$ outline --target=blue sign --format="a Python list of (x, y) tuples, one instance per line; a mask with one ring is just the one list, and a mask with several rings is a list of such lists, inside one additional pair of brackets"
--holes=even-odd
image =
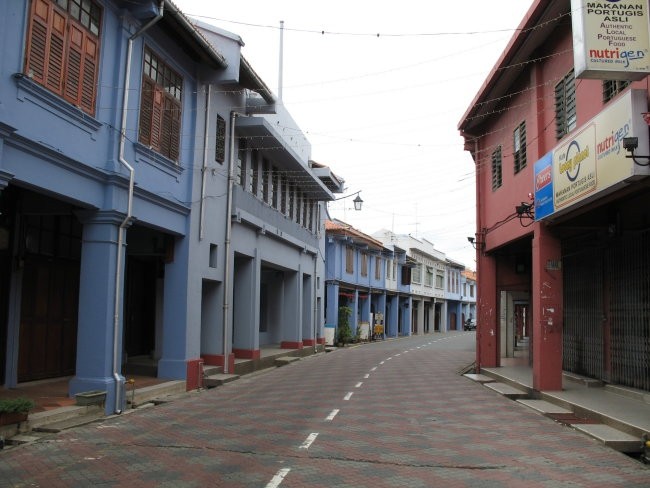
[(540, 220), (554, 212), (553, 185), (553, 152), (549, 152), (534, 164), (535, 191), (535, 220)]

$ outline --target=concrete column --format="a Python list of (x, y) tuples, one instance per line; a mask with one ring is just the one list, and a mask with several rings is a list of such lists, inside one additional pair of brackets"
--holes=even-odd
[(477, 367), (494, 367), (499, 366), (498, 337), (499, 323), (499, 311), (496, 287), (496, 261), (494, 257), (478, 253), (477, 268), (480, 278), (477, 285), (477, 329), (476, 333), (477, 339)]
[(389, 300), (389, 306), (387, 306), (387, 313), (386, 317), (388, 326), (388, 331), (387, 335), (391, 337), (398, 337), (398, 330), (399, 312), (400, 314), (399, 305), (399, 298), (396, 294), (386, 298)]
[[(119, 228), (124, 216), (115, 212), (78, 213), (83, 225), (78, 318), (76, 372), (69, 385), (70, 395), (86, 391), (97, 390), (106, 391), (106, 411), (112, 413), (115, 405), (116, 388), (122, 388), (124, 378), (121, 374), (122, 358), (123, 320), (121, 309), (117, 325), (117, 365), (113, 365), (115, 287), (116, 281), (117, 245)], [(120, 303), (123, 304), (125, 249), (126, 241), (119, 252), (123, 253), (121, 276), (119, 285)], [(113, 372), (114, 368), (118, 373), (119, 380), (117, 385)], [(122, 405), (118, 408), (124, 408), (126, 398), (122, 394)]]
[(424, 335), (425, 310), (425, 302), (423, 298), (419, 298), (418, 303), (417, 327), (416, 334), (419, 335)]
[(259, 341), (259, 290), (258, 275), (256, 271), (255, 260), (251, 258), (237, 257), (233, 272), (233, 351), (236, 358), (255, 359), (260, 358)]
[(301, 332), (300, 320), (302, 316), (302, 276), (301, 267), (299, 266), (298, 271), (289, 271), (284, 273), (284, 294), (282, 312), (282, 325), (281, 323), (282, 336), (281, 347), (289, 349), (299, 349), (303, 347)]
[(562, 390), (562, 345), (563, 323), (563, 278), (561, 268), (561, 242), (552, 235), (543, 223), (537, 222), (535, 226), (532, 253), (532, 282), (533, 348), (533, 388), (538, 391), (547, 390)]
[(302, 329), (302, 340), (304, 345), (312, 346), (315, 345), (314, 314), (314, 308), (315, 304), (314, 297), (314, 293), (313, 276), (309, 274), (302, 274), (302, 316), (300, 321)]

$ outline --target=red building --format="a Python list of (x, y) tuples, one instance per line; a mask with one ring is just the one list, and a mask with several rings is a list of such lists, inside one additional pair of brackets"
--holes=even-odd
[[(529, 342), (529, 362), (533, 372), (533, 387), (537, 390), (561, 390), (564, 370), (610, 383), (650, 391), (650, 181), (648, 167), (648, 128), (643, 116), (648, 110), (649, 79), (646, 74), (631, 76), (614, 72), (596, 74), (600, 79), (575, 78), (572, 16), (579, 14), (569, 0), (535, 0), (519, 27), (458, 125), (476, 165), (477, 229), (474, 243), (477, 250), (478, 292), (477, 315), (477, 367), (498, 367), (523, 339)], [(637, 137), (636, 162), (630, 156), (629, 143), (628, 137)], [(647, 30), (647, 2), (643, 2), (645, 11), (641, 13)]]

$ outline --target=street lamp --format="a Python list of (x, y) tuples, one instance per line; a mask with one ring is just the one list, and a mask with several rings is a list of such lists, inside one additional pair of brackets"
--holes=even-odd
[(353, 201), (354, 207), (356, 211), (360, 211), (362, 209), (362, 205), (363, 201), (358, 194), (357, 194), (356, 198)]
[(339, 198), (337, 198), (332, 201), (337, 201), (349, 198), (356, 195), (356, 199), (355, 197), (353, 201), (355, 211), (360, 211), (362, 208), (363, 201), (359, 195), (360, 191), (356, 192)]

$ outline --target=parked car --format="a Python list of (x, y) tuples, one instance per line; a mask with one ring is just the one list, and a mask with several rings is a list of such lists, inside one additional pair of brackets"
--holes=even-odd
[(466, 320), (464, 326), (464, 330), (469, 331), (476, 330), (476, 320), (472, 318), (470, 318)]

